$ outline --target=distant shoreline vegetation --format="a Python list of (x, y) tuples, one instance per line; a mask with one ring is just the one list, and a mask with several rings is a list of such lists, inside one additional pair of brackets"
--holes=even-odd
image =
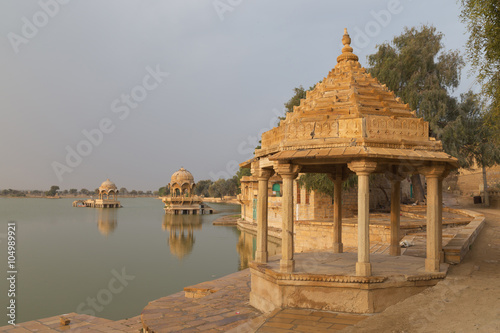
[[(92, 196), (97, 198), (98, 194), (93, 191), (83, 192), (79, 191), (71, 193), (70, 194), (69, 190), (59, 191), (57, 193), (48, 195), (46, 191), (36, 190), (21, 190), (5, 189), (0, 191), (0, 197), (17, 198), (88, 198)], [(118, 193), (118, 197), (124, 198), (147, 197), (155, 198), (158, 197), (158, 191), (132, 191), (125, 194)]]

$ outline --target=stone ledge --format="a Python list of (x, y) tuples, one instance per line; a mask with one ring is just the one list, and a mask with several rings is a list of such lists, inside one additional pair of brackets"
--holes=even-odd
[(454, 210), (454, 212), (473, 217), (473, 220), (458, 234), (445, 246), (443, 248), (445, 258), (445, 262), (453, 264), (457, 264), (461, 262), (469, 250), (470, 245), (474, 242), (476, 238), (484, 226), (484, 222), (485, 218), (484, 215), (473, 211), (465, 210)]
[(249, 263), (249, 268), (256, 270), (277, 281), (283, 282), (288, 281), (332, 282), (343, 283), (359, 283), (363, 284), (382, 283), (388, 278), (384, 276), (370, 276), (366, 277), (360, 276), (336, 275), (303, 273), (284, 273), (278, 272), (267, 267), (267, 265), (254, 262)]
[(444, 279), (446, 276), (446, 272), (439, 272), (437, 273), (413, 275), (405, 275), (406, 282), (407, 281), (427, 281), (437, 279)]

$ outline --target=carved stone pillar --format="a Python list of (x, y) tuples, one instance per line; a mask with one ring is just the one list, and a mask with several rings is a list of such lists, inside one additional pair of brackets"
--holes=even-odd
[(267, 263), (268, 259), (267, 243), (268, 235), (268, 182), (273, 170), (257, 169), (253, 172), (253, 176), (257, 177), (258, 181), (257, 210), (257, 246), (255, 258), (255, 261), (262, 263)]
[(401, 181), (405, 178), (404, 175), (400, 174), (396, 166), (393, 166), (389, 172), (386, 172), (386, 177), (391, 183), (391, 208), (390, 231), (390, 246), (389, 250), (390, 255), (395, 256), (401, 256), (401, 248), (399, 244), (400, 220), (400, 211), (401, 189)]
[(440, 164), (433, 164), (433, 165), (420, 168), (419, 172), (425, 175), (427, 183), (427, 237), (426, 252), (425, 269), (429, 272), (439, 272), (440, 269), (441, 257), (445, 255), (442, 252), (442, 183), (440, 179), (444, 174), (446, 170), (445, 166)]
[(369, 231), (369, 174), (376, 170), (377, 163), (372, 161), (362, 160), (358, 161), (349, 162), (348, 167), (357, 174), (358, 178), (358, 261), (356, 264), (356, 276), (370, 276), (371, 274), (370, 252)]
[(291, 164), (279, 163), (274, 166), (274, 168), (277, 174), (281, 176), (283, 183), (282, 206), (282, 257), (280, 263), (280, 270), (283, 272), (289, 273), (293, 272), (295, 264), (293, 257), (294, 251), (294, 232), (293, 209), (293, 181), (300, 170), (300, 166)]
[(342, 183), (346, 180), (346, 176), (343, 171), (343, 167), (337, 166), (335, 171), (336, 172), (328, 175), (330, 179), (334, 182), (334, 204), (333, 211), (334, 209), (333, 238), (333, 253), (343, 253), (342, 232)]

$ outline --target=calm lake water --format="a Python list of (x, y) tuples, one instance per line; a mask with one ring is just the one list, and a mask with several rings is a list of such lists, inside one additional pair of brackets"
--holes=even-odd
[[(240, 234), (236, 227), (213, 226), (212, 222), (223, 215), (238, 214), (240, 210), (239, 205), (208, 204), (219, 213), (213, 215), (191, 216), (173, 216), (164, 214), (161, 200), (149, 198), (120, 198), (123, 208), (112, 209), (75, 208), (70, 205), (74, 199), (19, 199), (1, 198), (0, 203), (1, 222), (0, 237), (0, 268), (6, 277), (7, 267), (6, 241), (7, 221), (17, 221), (17, 281), (16, 300), (17, 323), (70, 312), (86, 312), (97, 316), (116, 320), (139, 315), (147, 302), (182, 290), (187, 286), (226, 275), (245, 267), (255, 245), (255, 240), (252, 236)], [(8, 304), (7, 281), (4, 277), (0, 283), (2, 309)], [(3, 310), (0, 326), (8, 324)], [(121, 282), (115, 276), (126, 273)]]

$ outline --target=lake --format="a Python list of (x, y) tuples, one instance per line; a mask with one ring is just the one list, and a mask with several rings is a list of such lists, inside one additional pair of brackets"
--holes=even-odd
[[(217, 278), (245, 268), (255, 249), (255, 238), (240, 233), (236, 227), (213, 226), (212, 222), (223, 215), (240, 214), (240, 205), (208, 204), (218, 212), (212, 215), (187, 216), (183, 215), (165, 215), (161, 200), (149, 198), (119, 198), (124, 208), (112, 209), (72, 208), (72, 199), (33, 199), (1, 198), (0, 205), (2, 222), (0, 232), (0, 267), (7, 275), (7, 223), (14, 220), (16, 224), (16, 264), (17, 268), (16, 305), (16, 323), (72, 312), (86, 313), (114, 320), (138, 316), (149, 301), (183, 290), (187, 286)], [(2, 307), (8, 305), (8, 282), (4, 277), (0, 283)], [(3, 314), (0, 326), (7, 325), (7, 317)]]

